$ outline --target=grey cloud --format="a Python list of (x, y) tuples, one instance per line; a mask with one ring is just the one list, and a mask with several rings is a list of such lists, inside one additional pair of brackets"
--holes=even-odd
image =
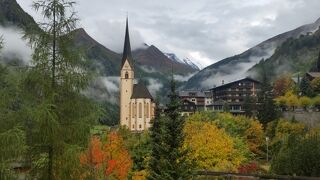
[(160, 80), (152, 78), (149, 78), (147, 79), (149, 84), (147, 87), (149, 91), (154, 98), (156, 97), (158, 91), (162, 88), (163, 88), (163, 84), (160, 81)]
[[(130, 26), (134, 47), (138, 46), (143, 41), (149, 44), (153, 44), (160, 48), (163, 52), (173, 52), (180, 57), (188, 57), (206, 66), (224, 58), (240, 53), (249, 48), (273, 36), (295, 28), (301, 25), (314, 22), (320, 15), (320, 0), (227, 0), (223, 1), (219, 0), (163, 0), (159, 1), (155, 0), (97, 0), (93, 1), (83, 0), (79, 0), (76, 8), (81, 19), (80, 25), (84, 27), (90, 34), (100, 42), (110, 48), (117, 51), (121, 50), (123, 42), (124, 27), (126, 12), (129, 11)], [(35, 14), (30, 11), (31, 0), (17, 0), (21, 5), (33, 15)], [(196, 59), (189, 56), (194, 52), (198, 52), (203, 58)], [(36, 19), (40, 19), (39, 14)]]
[(176, 75), (175, 73), (174, 78), (177, 82), (178, 81), (183, 82), (188, 81), (191, 77), (197, 73), (196, 71), (195, 73), (191, 73), (187, 75), (184, 76), (180, 75)]
[(23, 38), (22, 40), (23, 32), (23, 31), (16, 27), (1, 27), (0, 25), (0, 34), (3, 38), (3, 48), (1, 51), (1, 56), (8, 60), (22, 60), (24, 64), (30, 64), (31, 60), (32, 51), (30, 46), (28, 46), (28, 44)]
[(109, 102), (113, 104), (117, 104), (119, 101), (119, 81), (120, 81), (119, 77), (115, 76), (109, 76), (107, 77), (98, 77), (91, 82), (89, 87), (84, 91), (82, 93), (87, 96), (98, 101), (103, 102)]

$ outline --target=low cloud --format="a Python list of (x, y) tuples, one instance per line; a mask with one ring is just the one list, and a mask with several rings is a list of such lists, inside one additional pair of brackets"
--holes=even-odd
[(145, 66), (140, 66), (140, 68), (144, 71), (148, 73), (153, 73), (160, 72), (151, 67)]
[(85, 95), (91, 98), (101, 102), (107, 101), (113, 104), (119, 104), (119, 77), (117, 76), (109, 76), (107, 77), (99, 77), (92, 81), (89, 87), (82, 93)]
[(229, 63), (220, 67), (218, 71), (209, 69), (205, 69), (202, 73), (203, 73), (204, 77), (208, 77), (205, 80), (200, 83), (201, 87), (205, 89), (208, 88), (212, 88), (212, 87), (221, 85), (223, 80), (225, 84), (231, 82), (238, 80), (245, 77), (249, 75), (247, 71), (256, 64), (260, 62), (262, 59), (266, 59), (270, 57), (273, 54), (276, 47), (272, 44), (268, 44), (263, 47), (256, 46), (253, 50), (254, 54), (256, 54), (256, 56), (251, 56), (249, 57), (247, 62), (243, 62), (234, 64)]
[(1, 27), (0, 25), (0, 34), (3, 38), (3, 48), (0, 53), (3, 58), (7, 61), (16, 60), (20, 60), (25, 64), (30, 64), (31, 60), (32, 51), (31, 48), (26, 41), (27, 40), (22, 39), (23, 34), (22, 30), (16, 27)]
[(154, 98), (156, 97), (158, 91), (159, 91), (163, 88), (163, 84), (159, 81), (161, 80), (150, 78), (148, 78), (148, 81), (149, 85), (147, 87), (149, 91)]
[(195, 73), (191, 73), (183, 76), (184, 75), (174, 75), (174, 79), (177, 81), (183, 82), (188, 81), (191, 77), (197, 73), (196, 71)]

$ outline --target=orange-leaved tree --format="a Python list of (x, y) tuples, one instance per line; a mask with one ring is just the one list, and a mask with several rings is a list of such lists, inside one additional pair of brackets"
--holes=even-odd
[(106, 141), (102, 142), (101, 138), (96, 136), (92, 137), (87, 151), (81, 154), (80, 161), (86, 171), (82, 174), (82, 179), (98, 179), (113, 178), (121, 180), (127, 179), (128, 173), (132, 166), (132, 162), (131, 157), (128, 151), (125, 147), (123, 139), (117, 132), (110, 132), (107, 136)]
[(273, 90), (274, 90), (274, 94), (277, 98), (279, 96), (283, 96), (289, 91), (294, 91), (295, 89), (295, 83), (292, 79), (291, 76), (287, 75), (286, 75), (284, 76), (283, 76), (277, 79), (274, 83)]

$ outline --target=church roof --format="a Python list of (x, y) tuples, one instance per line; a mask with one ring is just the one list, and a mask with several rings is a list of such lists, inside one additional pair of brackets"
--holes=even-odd
[(127, 17), (126, 24), (125, 40), (124, 44), (123, 55), (122, 59), (121, 68), (122, 68), (126, 60), (128, 60), (129, 64), (130, 64), (131, 68), (135, 68), (133, 66), (133, 60), (131, 52), (130, 38), (129, 35), (128, 18)]
[(140, 81), (139, 82), (138, 84), (134, 84), (133, 88), (133, 92), (131, 98), (132, 99), (136, 99), (140, 98), (151, 99), (152, 101), (153, 97), (152, 96), (146, 87), (143, 83), (144, 82)]

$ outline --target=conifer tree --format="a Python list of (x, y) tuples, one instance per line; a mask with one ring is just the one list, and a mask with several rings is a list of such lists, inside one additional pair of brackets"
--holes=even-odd
[[(154, 131), (158, 131), (160, 132), (160, 136), (153, 138), (152, 142), (158, 145), (152, 147), (156, 149), (152, 155), (152, 159), (158, 158), (158, 160), (150, 163), (150, 169), (151, 173), (148, 179), (175, 180), (181, 179), (186, 179), (190, 178), (191, 174), (191, 166), (187, 163), (186, 159), (187, 151), (182, 149), (183, 144), (184, 140), (184, 135), (183, 131), (185, 120), (179, 113), (179, 109), (180, 101), (176, 92), (176, 87), (174, 79), (172, 77), (169, 98), (169, 103), (167, 104), (167, 108), (163, 116), (160, 117), (159, 125), (157, 122)], [(160, 126), (160, 131), (159, 130), (157, 126)], [(161, 142), (155, 142), (155, 140), (159, 141)]]
[(159, 168), (161, 153), (161, 128), (161, 120), (159, 106), (158, 101), (156, 101), (155, 114), (155, 116), (153, 120), (152, 121), (152, 126), (150, 129), (151, 147), (152, 147), (151, 152), (151, 157), (148, 164), (149, 174), (148, 179), (150, 180), (154, 179), (155, 180), (160, 178), (161, 170)]
[(304, 96), (312, 97), (314, 94), (313, 89), (312, 89), (310, 81), (305, 77), (303, 77), (300, 84), (299, 88), (300, 88), (301, 95)]
[[(22, 157), (25, 152), (25, 139), (24, 130), (22, 126), (21, 115), (18, 111), (19, 111), (20, 101), (18, 84), (23, 74), (21, 74), (8, 68), (0, 63), (0, 179), (17, 179), (17, 177), (13, 170), (13, 163), (18, 157)], [(2, 47), (2, 38), (0, 35), (0, 52)]]
[(266, 69), (265, 64), (262, 64), (261, 73), (261, 89), (259, 93), (258, 94), (258, 101), (257, 116), (260, 122), (266, 126), (267, 123), (277, 119), (278, 117), (278, 112), (277, 112), (275, 103), (273, 99), (272, 88), (270, 84), (270, 81), (268, 77)]
[(67, 0), (39, 0), (33, 4), (34, 9), (41, 12), (44, 18), (44, 23), (39, 24), (42, 30), (33, 29), (32, 31), (27, 31), (25, 36), (29, 41), (34, 50), (32, 57), (32, 67), (29, 71), (24, 83), (25, 97), (29, 105), (25, 107), (27, 126), (27, 135), (29, 150), (29, 157), (31, 165), (31, 174), (34, 178), (55, 179), (79, 179), (78, 169), (80, 165), (79, 160), (79, 154), (86, 145), (89, 138), (90, 126), (94, 121), (98, 119), (98, 108), (89, 100), (79, 93), (88, 85), (89, 77), (80, 51), (72, 47), (73, 39), (71, 32), (75, 29), (77, 20), (73, 8), (74, 2)]

